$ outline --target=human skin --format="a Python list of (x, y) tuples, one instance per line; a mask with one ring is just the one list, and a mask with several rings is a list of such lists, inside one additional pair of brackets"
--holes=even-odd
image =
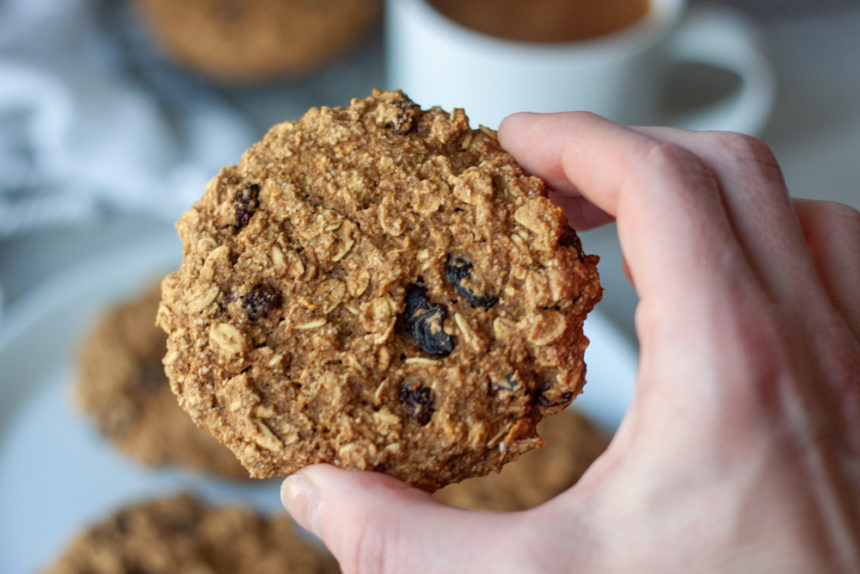
[(450, 508), (390, 477), (315, 464), (284, 480), (282, 502), (296, 520), (325, 541), (346, 574), (457, 573), (673, 573), (704, 572), (857, 573), (860, 563), (860, 212), (842, 204), (791, 199), (774, 156), (762, 141), (738, 134), (620, 126), (588, 113), (557, 114), (517, 114), (505, 120), (498, 131), (501, 142), (526, 169), (545, 179), (574, 227), (581, 230), (615, 220), (626, 271), (639, 296), (635, 319), (640, 355), (634, 400), (609, 447), (575, 486), (537, 509), (503, 515)]

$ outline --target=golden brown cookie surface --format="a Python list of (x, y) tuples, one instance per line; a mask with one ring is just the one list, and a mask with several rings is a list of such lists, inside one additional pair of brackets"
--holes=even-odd
[(171, 390), (161, 362), (166, 349), (166, 334), (154, 324), (160, 298), (160, 288), (155, 285), (147, 291), (106, 311), (83, 342), (80, 355), (75, 397), (82, 410), (96, 422), (101, 433), (127, 454), (149, 466), (178, 465), (234, 479), (249, 479), (248, 473), (236, 460), (232, 453), (205, 431), (199, 429), (179, 406)]
[(120, 510), (79, 534), (43, 574), (118, 574), (173, 573), (228, 574), (244, 573), (263, 574), (333, 574), (339, 571), (334, 559), (316, 545), (297, 536), (290, 520), (286, 516), (264, 517), (247, 508), (208, 506), (189, 495), (174, 495), (138, 503)]
[(570, 408), (563, 412), (543, 419), (538, 426), (539, 435), (547, 442), (547, 446), (527, 452), (517, 460), (505, 466), (500, 472), (450, 485), (436, 492), (434, 497), (447, 504), (464, 508), (497, 511), (514, 511), (532, 508), (556, 496), (577, 482), (591, 464), (607, 447), (609, 438), (599, 430), (583, 415)]
[(488, 129), (471, 130), (463, 111), (422, 110), (400, 92), (384, 92), (339, 109), (312, 109), (299, 121), (279, 124), (243, 155), (240, 165), (227, 167), (208, 185), (205, 195), (177, 223), (185, 255), (180, 269), (164, 281), (159, 323), (169, 334), (165, 368), (182, 407), (234, 451), (254, 477), (285, 475), (317, 461), (384, 472), (430, 490), (464, 478), (485, 474), (542, 443), (534, 428), (541, 416), (563, 410), (581, 389), (584, 378), (582, 321), (601, 295), (594, 256), (584, 256), (561, 211), (547, 199), (543, 182), (524, 173)]
[(185, 67), (224, 82), (256, 82), (287, 77), (309, 71), (339, 55), (356, 42), (377, 19), (380, 11), (381, 0), (137, 0), (141, 12), (155, 38), (173, 60)]

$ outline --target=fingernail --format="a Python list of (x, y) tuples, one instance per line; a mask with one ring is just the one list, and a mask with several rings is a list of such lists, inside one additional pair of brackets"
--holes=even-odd
[(281, 488), (281, 496), (282, 504), (295, 520), (305, 528), (313, 532), (313, 518), (319, 505), (320, 498), (318, 489), (304, 472), (300, 471), (284, 479)]
[(302, 470), (285, 478), (281, 490), (282, 503), (286, 506), (298, 501), (308, 504), (316, 504), (318, 497), (318, 491), (315, 485), (311, 482)]

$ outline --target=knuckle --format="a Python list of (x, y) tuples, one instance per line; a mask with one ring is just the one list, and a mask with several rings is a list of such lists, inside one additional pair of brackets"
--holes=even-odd
[(850, 205), (836, 201), (828, 200), (822, 200), (800, 199), (795, 204), (795, 210), (806, 235), (816, 237), (823, 232), (828, 234), (832, 232), (837, 231), (855, 242), (860, 248), (860, 211)]
[(389, 536), (390, 532), (379, 527), (372, 522), (368, 522), (356, 532), (355, 538), (349, 543), (341, 546), (343, 550), (337, 557), (340, 566), (344, 574), (387, 574), (396, 570), (389, 557), (390, 550), (392, 546)]
[(740, 164), (751, 164), (757, 166), (767, 175), (771, 177), (776, 176), (781, 180), (782, 178), (780, 166), (773, 152), (767, 143), (757, 137), (731, 132), (713, 132), (713, 136), (716, 149), (721, 153), (723, 157), (733, 163)]
[(649, 169), (655, 170), (670, 179), (678, 179), (690, 181), (713, 181), (713, 176), (702, 161), (694, 154), (681, 146), (670, 142), (652, 140), (645, 151), (645, 160)]
[(646, 151), (646, 156), (650, 163), (660, 166), (678, 169), (677, 168), (683, 166), (695, 158), (693, 155), (680, 146), (670, 142), (660, 141), (651, 141)]
[[(608, 570), (599, 567), (597, 552), (582, 552), (587, 548), (594, 549), (596, 544), (591, 526), (581, 518), (594, 510), (591, 502), (583, 499), (573, 499), (565, 497), (563, 502), (559, 499), (545, 506), (532, 509), (516, 518), (511, 516), (506, 527), (519, 543), (505, 547), (504, 554), (498, 554), (494, 557), (498, 564), (506, 566), (506, 570), (498, 567), (490, 571), (527, 572), (533, 574), (559, 572), (559, 563), (571, 564), (576, 563), (580, 572), (604, 572)], [(548, 534), (555, 528), (563, 528), (570, 536), (570, 543), (560, 546)]]
[(651, 141), (645, 151), (645, 155), (649, 165), (669, 171), (687, 171), (691, 165), (701, 166), (701, 163), (697, 157), (686, 149), (679, 145), (665, 141)]
[(584, 110), (569, 112), (580, 119), (580, 120), (594, 122), (604, 122), (607, 120), (605, 118), (593, 112)]
[(722, 149), (727, 153), (736, 155), (739, 157), (757, 156), (772, 157), (772, 153), (769, 146), (762, 140), (756, 137), (740, 133), (732, 132), (711, 132), (715, 145)]
[(857, 233), (860, 233), (860, 211), (849, 205), (835, 201), (821, 201), (816, 204), (823, 217), (826, 221), (831, 221), (837, 225), (846, 227), (848, 230), (852, 230)]

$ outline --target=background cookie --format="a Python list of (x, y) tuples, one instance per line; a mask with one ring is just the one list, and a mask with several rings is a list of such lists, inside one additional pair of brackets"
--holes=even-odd
[(249, 478), (247, 471), (241, 466), (230, 451), (220, 444), (208, 433), (196, 427), (188, 415), (180, 409), (171, 391), (161, 363), (166, 347), (166, 335), (154, 324), (160, 298), (160, 287), (154, 284), (146, 293), (106, 311), (83, 342), (79, 360), (79, 372), (75, 393), (78, 404), (97, 424), (101, 433), (125, 452), (144, 464), (152, 466), (176, 464), (231, 478)]
[(489, 129), (472, 130), (463, 111), (422, 110), (401, 92), (376, 93), (345, 108), (313, 108), (301, 120), (277, 125), (235, 165), (224, 169), (207, 187), (205, 195), (177, 223), (185, 255), (180, 269), (165, 280), (158, 322), (169, 334), (165, 369), (182, 407), (232, 449), (254, 477), (288, 474), (310, 463), (326, 461), (345, 467), (385, 472), (427, 489), (491, 471), (542, 443), (534, 428), (541, 417), (564, 409), (584, 385), (584, 317), (601, 296), (594, 256), (584, 256), (560, 209), (547, 200), (544, 182), (523, 172)]
[(335, 562), (324, 550), (299, 538), (287, 516), (263, 517), (250, 510), (237, 507), (209, 507), (188, 495), (176, 495), (144, 502), (122, 509), (81, 533), (43, 574), (140, 574), (144, 573), (255, 574), (326, 574), (340, 572)]
[(230, 82), (249, 82), (279, 78), (308, 71), (344, 52), (377, 20), (381, 0), (137, 0), (140, 11), (156, 39), (172, 59), (182, 66), (219, 80)]
[(538, 426), (538, 431), (548, 445), (526, 453), (517, 460), (505, 466), (500, 472), (450, 485), (436, 492), (433, 497), (447, 504), (464, 508), (497, 511), (514, 511), (532, 508), (552, 498), (577, 482), (591, 464), (607, 447), (610, 438), (591, 424), (585, 416), (572, 409), (543, 419)]

